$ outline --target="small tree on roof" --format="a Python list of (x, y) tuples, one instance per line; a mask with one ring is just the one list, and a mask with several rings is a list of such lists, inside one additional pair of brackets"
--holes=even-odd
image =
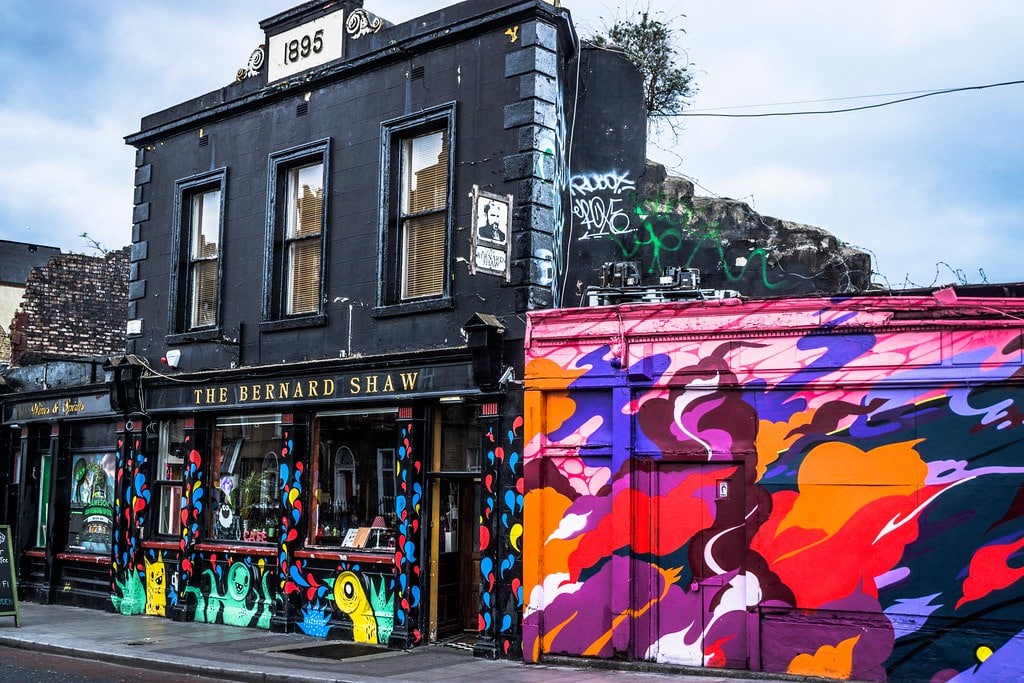
[(645, 10), (636, 12), (636, 19), (621, 19), (592, 36), (591, 41), (597, 45), (622, 51), (636, 66), (643, 76), (645, 105), (648, 118), (668, 116), (680, 113), (697, 90), (693, 80), (692, 66), (681, 52), (676, 43), (677, 34), (686, 32), (675, 23), (685, 15), (680, 15), (663, 19), (663, 12), (651, 13), (649, 7)]

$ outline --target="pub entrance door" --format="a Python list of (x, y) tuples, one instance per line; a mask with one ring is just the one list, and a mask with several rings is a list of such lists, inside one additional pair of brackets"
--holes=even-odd
[(437, 515), (431, 525), (432, 547), (436, 549), (436, 572), (434, 578), (436, 589), (431, 621), (432, 640), (436, 640), (455, 636), (467, 631), (476, 632), (478, 625), (479, 571), (480, 555), (475, 516), (477, 508), (478, 479), (465, 476), (442, 476), (435, 481), (435, 490), (438, 496)]

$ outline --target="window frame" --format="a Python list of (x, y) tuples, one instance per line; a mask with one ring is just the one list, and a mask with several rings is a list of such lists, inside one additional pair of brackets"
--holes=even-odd
[[(108, 556), (114, 546), (115, 528), (118, 522), (115, 500), (117, 493), (117, 481), (116, 470), (117, 452), (111, 448), (95, 447), (72, 448), (66, 466), (70, 485), (67, 491), (67, 507), (62, 510), (66, 516), (63, 523), (67, 525), (67, 538), (62, 552), (76, 554)], [(88, 501), (76, 503), (75, 498), (81, 490), (81, 482), (74, 481), (74, 469), (79, 460), (85, 461), (84, 467), (92, 470), (95, 475), (97, 468), (104, 478), (104, 491), (111, 516), (109, 522), (109, 535), (104, 537), (101, 547), (72, 546), (73, 540), (91, 541), (82, 540), (96, 533), (91, 530), (85, 513), (93, 504), (91, 490)], [(80, 524), (73, 524), (76, 512), (81, 518)], [(104, 466), (108, 460), (112, 463), (110, 472)], [(94, 489), (96, 483), (94, 479), (91, 483)], [(51, 544), (53, 540), (52, 534), (50, 538)]]
[[(168, 290), (169, 309), (168, 314), (169, 328), (168, 343), (219, 338), (222, 321), (223, 299), (224, 238), (226, 214), (227, 167), (222, 168), (186, 177), (175, 181), (171, 259), (171, 272)], [(216, 272), (216, 307), (213, 324), (193, 327), (191, 321), (194, 292), (191, 275), (194, 261), (192, 257), (193, 198), (213, 190), (218, 190), (220, 194), (218, 214)]]
[[(396, 477), (397, 450), (393, 442), (393, 429), (398, 413), (397, 408), (387, 407), (376, 408), (366, 407), (316, 412), (312, 421), (311, 448), (308, 466), (310, 486), (307, 505), (308, 524), (303, 545), (308, 549), (346, 553), (393, 554), (397, 536), (397, 512), (394, 504), (399, 485)], [(340, 433), (351, 432), (357, 427), (346, 422), (351, 418), (389, 426), (382, 437), (341, 437)], [(378, 517), (384, 522), (384, 527), (373, 525)], [(370, 501), (376, 502), (376, 511), (369, 505)], [(345, 464), (343, 452), (352, 464)], [(335, 508), (333, 514), (324, 510), (331, 507)]]
[[(457, 104), (450, 102), (423, 111), (413, 116), (405, 116), (384, 121), (381, 125), (381, 167), (380, 192), (382, 197), (379, 221), (378, 281), (377, 304), (373, 311), (373, 316), (380, 317), (452, 308), (452, 260), (454, 248), (456, 129)], [(415, 138), (442, 130), (447, 135), (447, 187), (445, 201), (444, 214), (444, 260), (441, 293), (437, 295), (408, 298), (403, 297), (406, 253), (403, 232), (403, 206), (405, 199), (403, 194), (405, 143)]]
[[(282, 457), (279, 452), (280, 434), (285, 425), (282, 413), (236, 414), (228, 413), (217, 416), (211, 423), (210, 440), (210, 456), (204, 484), (209, 495), (201, 522), (204, 542), (208, 544), (262, 548), (273, 547), (278, 541), (278, 524), (282, 514), (279, 493), (282, 482), (280, 478), (280, 462)], [(269, 439), (272, 445), (263, 456), (243, 456), (241, 452), (259, 439), (253, 440), (250, 433), (259, 427), (272, 427), (275, 433), (273, 439)], [(217, 500), (225, 503), (237, 520), (228, 525), (230, 529), (221, 533), (220, 528), (224, 528), (219, 519), (223, 505), (218, 507)], [(246, 527), (247, 516), (243, 514), (243, 507), (257, 512), (256, 521), (262, 516), (267, 524)], [(258, 490), (258, 503), (251, 498), (244, 504), (246, 481), (252, 475), (255, 488), (248, 493)], [(237, 427), (240, 434), (225, 438), (224, 431)], [(224, 488), (225, 477), (231, 477), (231, 489)], [(264, 467), (269, 456), (275, 463), (270, 467)], [(260, 467), (251, 467), (256, 460), (261, 460)], [(263, 451), (264, 447), (256, 447), (255, 452)], [(248, 469), (242, 461), (249, 461)]]
[[(326, 325), (327, 320), (324, 303), (327, 286), (328, 239), (331, 165), (330, 160), (331, 137), (272, 153), (268, 159), (268, 185), (264, 253), (263, 304), (261, 331)], [(289, 288), (288, 245), (316, 238), (290, 238), (287, 234), (289, 207), (289, 177), (292, 171), (317, 163), (323, 164), (322, 177), (323, 198), (321, 207), (319, 282), (316, 312), (286, 313)]]
[[(157, 453), (150, 459), (155, 469), (151, 474), (153, 497), (152, 502), (154, 513), (148, 516), (151, 535), (165, 539), (170, 538), (179, 538), (181, 533), (181, 524), (180, 513), (183, 501), (185, 464), (187, 459), (186, 420), (182, 418), (168, 418), (157, 421)], [(180, 435), (181, 441), (176, 442), (171, 439)]]

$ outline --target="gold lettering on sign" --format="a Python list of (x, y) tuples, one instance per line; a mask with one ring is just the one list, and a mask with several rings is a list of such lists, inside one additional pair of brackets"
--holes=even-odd
[[(234, 395), (236, 403), (268, 402), (273, 401), (330, 398), (338, 393), (338, 384), (335, 378), (313, 378), (298, 380), (285, 380), (274, 382), (204, 387), (191, 390), (193, 403), (197, 405), (226, 404), (230, 402), (229, 397)], [(419, 371), (399, 372), (397, 378), (391, 373), (356, 375), (347, 378), (347, 395), (353, 395), (410, 392), (416, 389)], [(82, 411), (86, 408), (81, 401), (73, 402), (65, 401), (63, 405), (37, 403), (32, 406), (33, 415), (49, 415), (62, 411), (69, 414)]]
[(31, 414), (34, 416), (44, 416), (51, 415), (52, 411), (50, 407), (41, 403), (37, 402), (32, 404), (31, 409)]
[(72, 415), (81, 412), (85, 410), (85, 404), (80, 400), (73, 401), (66, 399), (62, 405), (63, 413), (67, 415)]

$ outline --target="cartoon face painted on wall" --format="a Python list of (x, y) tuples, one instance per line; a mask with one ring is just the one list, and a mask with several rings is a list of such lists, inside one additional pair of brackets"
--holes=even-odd
[(227, 586), (227, 594), (225, 597), (237, 603), (242, 603), (250, 591), (251, 573), (248, 567), (241, 563), (237, 563), (232, 565), (228, 571)]
[(145, 613), (149, 615), (166, 616), (166, 571), (162, 551), (155, 562), (150, 562), (148, 558), (145, 559), (146, 589), (146, 600)]

